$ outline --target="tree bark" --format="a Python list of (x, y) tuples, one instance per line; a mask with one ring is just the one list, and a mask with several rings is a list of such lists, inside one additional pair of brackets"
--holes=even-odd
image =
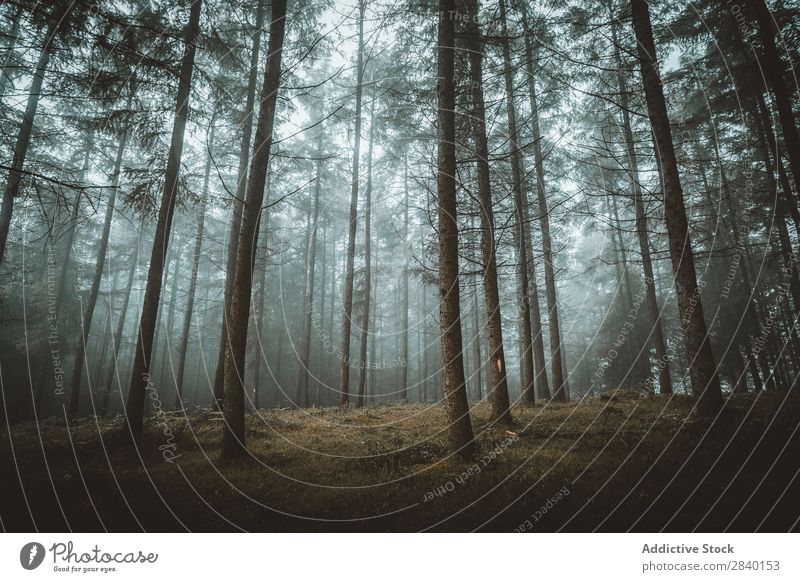
[(181, 65), (172, 135), (165, 176), (164, 190), (159, 210), (139, 328), (138, 338), (126, 407), (127, 426), (134, 441), (141, 441), (143, 430), (143, 417), (147, 391), (153, 389), (150, 371), (152, 349), (162, 285), (163, 272), (176, 201), (185, 130), (188, 114), (197, 38), (199, 29), (202, 0), (195, 0), (191, 6), (190, 19), (185, 31), (185, 47)]
[(704, 316), (696, 274), (683, 195), (656, 55), (648, 6), (646, 0), (632, 0), (632, 16), (648, 111), (656, 146), (664, 194), (666, 223), (680, 314), (686, 339), (690, 375), (694, 394), (698, 397), (698, 408), (709, 412), (722, 404), (722, 394)]
[(456, 197), (455, 100), (454, 56), (455, 48), (454, 12), (455, 0), (439, 0), (439, 19), (437, 52), (438, 102), (438, 177), (437, 182), (439, 238), (439, 279), (441, 335), (442, 343), (443, 391), (447, 412), (450, 441), (453, 452), (466, 460), (474, 456), (476, 447), (472, 430), (465, 384), (460, 315), (460, 301), (458, 249), (457, 201)]
[(223, 417), (225, 421), (223, 431), (222, 458), (229, 459), (245, 454), (244, 411), (244, 393), (243, 386), (245, 367), (246, 345), (252, 289), (253, 266), (259, 238), (259, 218), (261, 214), (267, 173), (273, 137), (274, 121), (281, 74), (281, 63), (286, 21), (286, 0), (273, 0), (268, 51), (268, 57), (260, 103), (259, 117), (255, 135), (254, 150), (250, 166), (246, 196), (242, 216), (242, 225), (239, 239), (235, 275), (229, 317), (229, 338), (225, 358), (225, 373)]

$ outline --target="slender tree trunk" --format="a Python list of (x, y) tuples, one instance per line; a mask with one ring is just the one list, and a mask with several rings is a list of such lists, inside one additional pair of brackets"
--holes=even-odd
[[(544, 350), (543, 329), (535, 264), (532, 241), (532, 230), (529, 226), (529, 235), (526, 239), (529, 271), (528, 275), (531, 312), (531, 321), (533, 332), (534, 369), (536, 390), (539, 398), (546, 400), (550, 398), (550, 389), (547, 374), (546, 358)], [(532, 130), (537, 133), (538, 137), (534, 138), (534, 158), (537, 192), (544, 193), (543, 158), (538, 118), (538, 106), (534, 72), (534, 52), (532, 40), (533, 32), (529, 25), (526, 3), (521, 1), (520, 5), (525, 33), (524, 38), (527, 83), (531, 107), (537, 118), (532, 118)], [(529, 216), (528, 204), (525, 208), (525, 217), (527, 224), (531, 224)]]
[[(517, 253), (517, 267), (518, 293), (520, 298), (519, 317), (522, 324), (521, 351), (521, 388), (522, 400), (527, 403), (533, 403), (535, 399), (534, 364), (532, 339), (533, 333), (531, 322), (531, 308), (529, 294), (530, 288), (528, 276), (528, 265), (532, 258), (527, 255), (528, 249), (525, 242), (528, 235), (528, 228), (525, 218), (525, 208), (527, 200), (523, 179), (522, 158), (518, 142), (513, 72), (506, 20), (505, 0), (500, 0), (502, 35), (502, 46), (510, 144), (513, 193), (516, 219), (515, 242)], [(499, 411), (501, 419), (506, 417)]]
[(261, 97), (259, 114), (243, 212), (229, 318), (229, 340), (225, 357), (225, 377), (223, 414), (225, 421), (223, 430), (222, 457), (228, 459), (245, 454), (244, 411), (244, 392), (243, 387), (246, 353), (246, 345), (252, 289), (253, 266), (259, 238), (259, 218), (261, 214), (273, 135), (274, 121), (281, 74), (281, 62), (286, 20), (286, 0), (273, 0), (268, 51), (268, 58)]
[(12, 160), (3, 196), (0, 212), (0, 266), (4, 262), (6, 246), (13, 214), (13, 204), (19, 194), (21, 183), (24, 176), (23, 169), (27, 155), (36, 114), (41, 95), (43, 82), (52, 52), (58, 20), (54, 18), (45, 35), (36, 68), (34, 72), (30, 88), (25, 112), (19, 127)]
[(360, 371), (359, 376), (357, 398), (357, 406), (361, 407), (364, 403), (365, 385), (368, 365), (367, 358), (367, 351), (369, 335), (371, 289), (372, 283), (371, 248), (372, 182), (373, 148), (375, 122), (374, 117), (374, 110), (375, 98), (373, 97), (370, 108), (370, 126), (367, 159), (367, 181), (365, 193), (365, 234), (364, 257), (365, 261), (364, 280), (364, 294), (362, 306), (361, 339), (360, 344), (359, 365)]
[(363, 31), (365, 11), (365, 0), (359, 0), (359, 25), (356, 79), (354, 144), (348, 238), (347, 259), (343, 297), (342, 349), (340, 355), (340, 394), (342, 407), (349, 404), (350, 349), (351, 342), (354, 269), (359, 181), (359, 171), (361, 132), (361, 117), (364, 69), (363, 64), (363, 56), (364, 46)]
[(103, 228), (100, 241), (94, 275), (88, 298), (84, 308), (81, 329), (75, 349), (75, 361), (71, 379), (69, 411), (70, 415), (75, 416), (79, 413), (80, 395), (80, 389), (86, 344), (87, 339), (90, 333), (94, 313), (104, 269), (110, 233), (119, 185), (122, 160), (127, 142), (127, 131), (125, 131), (120, 139), (116, 154), (114, 165), (110, 198), (107, 205)]
[(215, 127), (212, 123), (208, 138), (208, 144), (209, 152), (207, 156), (204, 174), (202, 196), (199, 207), (197, 210), (195, 239), (192, 257), (191, 272), (187, 299), (178, 351), (176, 380), (175, 409), (183, 409), (183, 385), (187, 351), (192, 319), (194, 314), (194, 306), (205, 225), (205, 217), (208, 198), (209, 181), (214, 144)]
[(241, 228), (243, 203), (248, 182), (248, 169), (252, 131), (254, 106), (258, 75), (261, 40), (267, 1), (259, 0), (256, 15), (256, 23), (251, 54), (247, 90), (242, 127), (242, 140), (240, 146), (236, 196), (233, 201), (231, 221), (229, 228), (226, 264), (226, 277), (224, 291), (223, 319), (214, 382), (214, 397), (218, 407), (222, 401), (224, 385), (224, 362), (228, 339), (228, 314), (230, 310), (232, 288), (235, 274), (238, 245)]
[(120, 312), (116, 331), (113, 337), (112, 346), (112, 359), (103, 385), (104, 389), (100, 410), (100, 415), (104, 417), (107, 413), (114, 376), (114, 372), (118, 370), (118, 361), (120, 350), (133, 283), (138, 263), (139, 253), (139, 244), (136, 244), (131, 260), (123, 303)]
[(455, 41), (454, 18), (455, 0), (439, 0), (439, 20), (437, 52), (438, 102), (438, 181), (439, 267), (440, 319), (442, 344), (443, 390), (447, 410), (450, 441), (453, 452), (466, 459), (473, 457), (476, 448), (472, 430), (465, 384), (460, 316), (460, 298), (458, 252), (458, 233), (456, 187), (455, 110), (455, 70), (454, 65)]
[[(537, 93), (532, 68), (533, 54), (529, 39), (526, 48), (526, 59), (529, 63), (528, 74), (528, 84), (531, 109), (531, 125), (533, 142), (538, 204), (543, 250), (545, 285), (549, 319), (553, 392), (553, 399), (559, 401), (566, 401), (568, 391), (567, 380), (563, 372), (564, 368), (555, 276), (555, 270), (553, 262), (551, 239), (549, 221), (549, 211), (546, 198), (542, 146), (542, 139), (539, 122)], [(501, 1), (501, 12), (504, 12)]]
[(409, 279), (408, 272), (409, 268), (408, 261), (410, 239), (409, 236), (409, 202), (408, 165), (407, 154), (404, 158), (404, 195), (403, 228), (404, 238), (402, 248), (403, 248), (402, 297), (402, 354), (400, 387), (401, 389), (401, 400), (408, 403), (408, 370), (409, 348)]
[(480, 315), (478, 297), (478, 281), (476, 276), (475, 281), (475, 287), (472, 304), (473, 342), (474, 373), (475, 375), (475, 397), (477, 401), (481, 400), (483, 395), (482, 374), (481, 348)]
[(650, 248), (646, 213), (639, 176), (638, 162), (629, 111), (628, 93), (622, 73), (622, 63), (615, 22), (612, 26), (612, 41), (614, 46), (617, 69), (617, 84), (620, 95), (620, 102), (627, 159), (627, 169), (633, 194), (635, 217), (635, 228), (642, 260), (647, 308), (652, 325), (651, 338), (656, 352), (659, 381), (659, 391), (663, 394), (671, 394), (673, 390), (665, 339), (661, 322), (661, 313), (657, 301)]
[[(337, 274), (337, 254), (336, 250), (337, 246), (336, 227), (335, 219), (332, 223), (332, 253), (330, 297), (330, 302), (328, 324), (327, 328), (330, 335), (328, 337), (332, 339), (334, 335), (334, 322), (335, 314)], [(329, 356), (327, 364), (327, 371), (328, 385), (331, 387), (335, 386), (335, 368), (336, 358)], [(326, 402), (330, 398), (335, 399), (335, 394), (332, 387), (331, 392), (326, 398)]]
[(307, 408), (309, 404), (309, 374), (311, 343), (312, 320), (313, 316), (315, 272), (319, 216), (319, 203), (322, 175), (321, 143), (317, 144), (317, 150), (318, 159), (316, 170), (316, 178), (313, 193), (312, 211), (309, 226), (308, 241), (306, 253), (304, 303), (304, 317), (300, 359), (298, 372), (297, 405), (302, 408)]
[(3, 62), (2, 70), (0, 70), (0, 97), (4, 96), (7, 86), (12, 81), (11, 76), (8, 70), (13, 58), (13, 54), (16, 48), (16, 44), (18, 40), (19, 30), (23, 12), (23, 3), (19, 2), (12, 20), (12, 27), (8, 34), (9, 40), (8, 45), (6, 48), (6, 56)]
[[(329, 225), (326, 224), (322, 231), (323, 238), (322, 243), (322, 249), (321, 270), (322, 278), (320, 286), (320, 304), (318, 312), (318, 327), (317, 332), (322, 331), (325, 314), (325, 307), (327, 295), (328, 246), (328, 231)], [(324, 342), (318, 342), (319, 346), (317, 351), (318, 371), (318, 380), (316, 384), (314, 403), (315, 406), (321, 406), (322, 390), (323, 383), (328, 383), (325, 375), (326, 367)]]
[(795, 180), (800, 180), (800, 138), (792, 106), (791, 97), (784, 78), (785, 65), (777, 50), (775, 42), (776, 27), (774, 19), (767, 5), (765, 0), (753, 0), (751, 4), (755, 12), (760, 38), (762, 42), (764, 58), (760, 60), (759, 65), (766, 74), (768, 82), (773, 94), (778, 112), (791, 170)]
[[(366, 368), (368, 372), (369, 381), (365, 395), (367, 402), (372, 398), (375, 403), (377, 369), (371, 365), (378, 361), (383, 361), (383, 344), (381, 348), (380, 360), (376, 359), (377, 343), (374, 333), (372, 339), (369, 343), (370, 351), (370, 355)], [(372, 312), (370, 318), (371, 324), (374, 328), (378, 324), (378, 333), (377, 337), (383, 337), (383, 318), (378, 319), (376, 313), (376, 297), (375, 293), (371, 293), (370, 308)], [(378, 257), (378, 248), (374, 254), (372, 273), (373, 278), (372, 289), (378, 289), (378, 274), (377, 265), (379, 264)]]
[[(61, 264), (55, 284), (55, 293), (52, 297), (52, 302), (48, 297), (48, 318), (51, 313), (56, 324), (65, 298), (66, 285), (69, 272), (83, 192), (76, 190), (72, 206), (70, 211), (61, 259)], [(54, 396), (63, 394), (63, 389), (56, 387), (56, 391), (51, 391), (48, 387), (53, 377), (52, 372), (50, 345), (42, 356), (35, 383), (35, 398), (37, 410), (50, 413), (50, 406), (53, 402)], [(92, 132), (87, 134), (84, 146), (84, 155), (79, 183), (83, 184), (86, 178), (92, 151)], [(51, 240), (49, 235), (47, 240)]]
[(423, 281), (422, 288), (422, 319), (421, 326), (423, 338), (423, 346), (420, 351), (422, 375), (420, 383), (421, 397), (421, 402), (428, 402), (429, 398), (428, 389), (429, 371), (428, 360), (427, 321), (427, 287)]
[(126, 407), (126, 414), (128, 430), (135, 441), (141, 441), (143, 430), (143, 420), (145, 401), (148, 390), (153, 390), (150, 370), (152, 349), (162, 285), (163, 272), (176, 201), (185, 130), (187, 120), (197, 39), (201, 14), (202, 0), (194, 0), (191, 6), (190, 20), (185, 30), (185, 48), (182, 60), (176, 104), (176, 110), (165, 176), (164, 190), (158, 216), (139, 328), (138, 338)]
[(699, 400), (698, 405), (701, 409), (712, 410), (722, 403), (721, 389), (706, 326), (694, 264), (694, 260), (679, 173), (659, 71), (648, 6), (646, 0), (632, 0), (633, 23), (650, 121), (656, 145), (664, 192), (665, 212), (670, 251), (681, 319), (686, 338), (689, 367), (693, 391)]
[[(258, 410), (260, 406), (260, 375), (263, 346), (265, 319), (264, 319), (266, 307), (268, 261), (269, 245), (269, 212), (261, 216), (261, 228), (263, 239), (262, 250), (256, 265), (256, 273), (260, 273), (256, 307), (253, 319), (253, 337), (252, 358), (253, 362), (252, 373), (253, 382), (252, 389), (252, 401), (254, 409)], [(265, 190), (265, 200), (269, 202), (271, 177), (267, 174)]]

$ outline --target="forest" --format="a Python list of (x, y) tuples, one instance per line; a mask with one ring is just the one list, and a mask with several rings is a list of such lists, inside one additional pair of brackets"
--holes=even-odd
[(0, 5), (0, 525), (4, 531), (784, 531), (800, 529), (800, 396), (800, 270), (800, 85), (800, 5), (792, 0), (3, 0)]

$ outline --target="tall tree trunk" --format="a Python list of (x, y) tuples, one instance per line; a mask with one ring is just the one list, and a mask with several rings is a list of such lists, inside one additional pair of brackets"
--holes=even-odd
[[(506, 9), (504, 0), (500, 0), (502, 46), (509, 132), (509, 138), (511, 153), (512, 182), (516, 221), (515, 234), (515, 242), (517, 253), (517, 267), (518, 293), (520, 298), (519, 317), (522, 324), (521, 351), (521, 388), (522, 400), (527, 403), (533, 403), (535, 399), (534, 366), (531, 318), (531, 308), (529, 294), (530, 288), (528, 276), (528, 265), (532, 258), (528, 256), (528, 246), (525, 242), (528, 237), (528, 226), (525, 219), (527, 200), (523, 179), (522, 158), (518, 142), (513, 72), (506, 19)], [(508, 412), (498, 411), (502, 419)]]
[(775, 41), (776, 27), (774, 19), (767, 5), (765, 0), (753, 0), (751, 4), (755, 12), (760, 37), (763, 47), (764, 58), (760, 60), (759, 66), (763, 68), (774, 97), (780, 120), (791, 170), (795, 180), (800, 180), (800, 138), (792, 106), (790, 94), (784, 79), (784, 73), (785, 67), (776, 47)]
[[(261, 230), (263, 238), (262, 251), (259, 253), (255, 271), (260, 273), (256, 307), (253, 316), (253, 335), (252, 358), (253, 362), (252, 371), (252, 402), (254, 409), (258, 410), (261, 406), (260, 399), (260, 375), (262, 356), (265, 319), (265, 307), (267, 291), (267, 282), (269, 243), (269, 213), (264, 213), (261, 218)], [(269, 203), (271, 176), (267, 174), (265, 190), (265, 200)]]
[(359, 23), (356, 79), (354, 144), (348, 238), (347, 259), (343, 297), (342, 349), (340, 355), (340, 398), (342, 406), (349, 405), (350, 354), (352, 319), (354, 269), (359, 181), (360, 146), (361, 140), (361, 117), (364, 69), (363, 64), (364, 39), (363, 34), (365, 11), (365, 0), (359, 0)]
[[(81, 203), (83, 195), (83, 191), (76, 191), (68, 219), (66, 235), (63, 244), (61, 256), (61, 267), (56, 278), (54, 295), (48, 297), (48, 316), (52, 314), (52, 322), (57, 325), (54, 333), (58, 333), (57, 322), (65, 297), (67, 277), (70, 270), (70, 266)], [(50, 406), (53, 402), (55, 396), (64, 395), (63, 387), (57, 387), (52, 392), (49, 387), (53, 374), (51, 346), (47, 345), (41, 360), (35, 383), (35, 398), (37, 410), (46, 413), (51, 412)], [(84, 146), (84, 156), (79, 179), (79, 183), (84, 184), (87, 175), (92, 151), (92, 133), (88, 132)], [(60, 350), (59, 345), (56, 341), (55, 346), (56, 354)]]
[(114, 378), (114, 372), (118, 370), (118, 361), (120, 350), (133, 283), (138, 264), (139, 254), (139, 244), (137, 243), (132, 254), (131, 260), (123, 303), (121, 307), (116, 331), (113, 337), (112, 344), (112, 359), (106, 375), (105, 381), (102, 385), (104, 390), (100, 408), (100, 415), (104, 416), (107, 414), (112, 386)]
[(146, 287), (140, 320), (138, 338), (126, 407), (126, 414), (128, 430), (135, 441), (141, 441), (143, 430), (143, 417), (147, 391), (153, 389), (150, 371), (152, 349), (162, 285), (163, 272), (176, 201), (185, 130), (188, 114), (197, 38), (199, 30), (202, 0), (194, 0), (191, 6), (190, 19), (185, 31), (185, 47), (182, 59), (172, 135), (165, 175), (164, 189), (159, 210)]
[(205, 166), (201, 201), (197, 210), (195, 239), (192, 257), (191, 272), (187, 299), (178, 350), (176, 380), (175, 409), (183, 409), (183, 384), (187, 351), (192, 319), (194, 314), (194, 307), (202, 246), (203, 242), (211, 165), (214, 147), (215, 127), (212, 122), (208, 138), (208, 153)]
[(3, 196), (0, 212), (0, 266), (4, 262), (6, 245), (12, 219), (14, 202), (18, 195), (23, 177), (23, 169), (27, 155), (36, 114), (41, 95), (42, 86), (53, 48), (55, 37), (55, 32), (59, 19), (53, 18), (44, 38), (36, 68), (34, 72), (28, 96), (26, 109), (19, 127), (12, 160)]
[(468, 4), (468, 31), (467, 38), (472, 82), (473, 120), (481, 227), (481, 251), (483, 267), (484, 300), (486, 309), (492, 408), (494, 418), (501, 419), (510, 417), (510, 407), (504, 351), (497, 268), (495, 227), (490, 177), (488, 143), (486, 132), (486, 120), (482, 73), (483, 55), (484, 48), (480, 39), (480, 30), (477, 19), (478, 9), (478, 0), (471, 0)]
[(402, 247), (403, 251), (402, 258), (403, 262), (402, 283), (402, 354), (400, 387), (401, 389), (401, 398), (402, 402), (408, 402), (408, 369), (409, 347), (409, 278), (408, 273), (409, 269), (408, 260), (410, 240), (409, 235), (409, 195), (408, 172), (408, 165), (407, 154), (404, 157), (404, 195), (403, 228), (404, 238)]
[(225, 357), (225, 375), (223, 416), (225, 420), (222, 444), (222, 457), (228, 459), (243, 455), (246, 451), (244, 427), (244, 394), (243, 385), (245, 369), (246, 345), (252, 289), (253, 266), (259, 238), (259, 218), (261, 214), (273, 135), (275, 112), (280, 84), (282, 51), (284, 39), (286, 15), (286, 0), (273, 0), (267, 61), (254, 144), (254, 151), (250, 165), (246, 197), (242, 214), (242, 225), (238, 247), (235, 275), (229, 317), (229, 340)]
[(213, 391), (215, 400), (218, 406), (222, 403), (224, 384), (224, 362), (228, 339), (228, 314), (230, 310), (231, 296), (236, 267), (237, 249), (241, 228), (241, 217), (248, 180), (248, 169), (252, 131), (254, 103), (257, 85), (262, 32), (264, 25), (266, 0), (259, 0), (257, 7), (253, 46), (250, 57), (247, 92), (242, 125), (242, 139), (240, 147), (236, 196), (233, 201), (231, 221), (229, 228), (225, 278), (223, 317)]
[[(326, 224), (322, 231), (322, 249), (321, 270), (322, 278), (320, 286), (320, 304), (318, 312), (318, 333), (322, 331), (324, 322), (327, 293), (328, 248), (328, 233), (329, 225)], [(316, 383), (314, 405), (318, 407), (322, 405), (322, 388), (323, 384), (327, 384), (328, 380), (325, 375), (326, 367), (326, 350), (324, 342), (318, 342), (317, 358), (318, 364), (318, 380)]]
[[(128, 133), (124, 131), (117, 148), (112, 178), (111, 192), (107, 205), (94, 274), (88, 298), (84, 308), (81, 329), (75, 349), (75, 358), (70, 387), (70, 394), (69, 413), (73, 416), (78, 415), (80, 402), (80, 388), (85, 354), (86, 342), (91, 330), (92, 321), (102, 279), (111, 228), (119, 185), (122, 161), (127, 142)], [(106, 352), (102, 351), (101, 357)]]
[[(337, 276), (337, 254), (336, 250), (337, 246), (336, 227), (336, 221), (332, 220), (332, 255), (330, 295), (328, 324), (327, 328), (330, 335), (328, 337), (332, 339), (334, 335), (335, 303)], [(335, 393), (333, 388), (335, 385), (335, 367), (336, 359), (329, 356), (327, 364), (327, 372), (328, 384), (331, 389), (331, 393), (326, 396), (326, 403), (330, 398), (335, 399)]]
[[(531, 313), (531, 322), (533, 333), (534, 370), (536, 391), (539, 398), (546, 400), (550, 398), (550, 392), (544, 348), (543, 329), (535, 264), (533, 257), (532, 230), (529, 226), (529, 235), (526, 239), (527, 253), (531, 260), (528, 261), (529, 271), (528, 276)], [(532, 111), (537, 115), (536, 119), (532, 118), (533, 130), (539, 133), (538, 110), (534, 72), (534, 52), (532, 38), (533, 32), (529, 25), (526, 1), (520, 3), (523, 27), (525, 32), (524, 39), (527, 84)], [(541, 136), (534, 139), (534, 162), (537, 178), (537, 192), (544, 192), (543, 159), (541, 144)], [(530, 225), (529, 209), (527, 204), (525, 210), (526, 223)]]
[(420, 383), (420, 398), (422, 402), (428, 402), (429, 398), (428, 386), (429, 374), (428, 358), (427, 323), (427, 287), (423, 281), (422, 288), (422, 319), (421, 326), (423, 338), (423, 345), (420, 351), (422, 376)]
[(6, 55), (0, 73), (0, 97), (4, 96), (8, 84), (12, 79), (8, 70), (11, 64), (18, 39), (20, 25), (22, 18), (24, 4), (20, 2), (17, 6), (14, 16), (12, 18), (12, 27), (8, 35), (9, 40), (6, 49)]
[[(473, 350), (472, 355), (473, 363), (472, 367), (474, 380), (473, 381), (475, 396), (476, 401), (481, 401), (483, 392), (482, 381), (481, 343), (480, 321), (480, 314), (478, 297), (479, 293), (479, 278), (477, 275), (473, 277), (474, 289), (472, 295), (472, 344)], [(470, 228), (474, 233), (474, 216), (470, 216)], [(475, 251), (475, 258), (477, 264), (480, 260), (479, 253)]]
[[(528, 84), (531, 112), (531, 122), (537, 190), (538, 207), (543, 249), (545, 284), (550, 334), (553, 395), (554, 400), (563, 401), (568, 398), (567, 379), (563, 371), (564, 367), (555, 275), (549, 221), (549, 211), (546, 198), (542, 146), (542, 139), (539, 121), (537, 93), (533, 73), (533, 52), (530, 40), (526, 34), (526, 60), (528, 64)], [(504, 12), (501, 1), (501, 12)]]
[(612, 40), (614, 47), (617, 72), (617, 85), (620, 95), (620, 105), (627, 158), (627, 169), (632, 188), (635, 216), (635, 228), (641, 256), (644, 276), (646, 303), (652, 326), (650, 337), (656, 352), (659, 381), (659, 391), (663, 394), (671, 394), (673, 390), (665, 339), (661, 322), (661, 313), (657, 300), (648, 232), (647, 219), (639, 176), (638, 159), (629, 111), (629, 96), (622, 72), (622, 62), (617, 35), (617, 26), (615, 22), (612, 26)]
[(695, 268), (683, 195), (656, 55), (648, 6), (646, 0), (632, 0), (632, 16), (648, 111), (655, 141), (664, 193), (665, 212), (670, 250), (681, 318), (686, 340), (689, 368), (693, 391), (697, 396), (699, 409), (712, 410), (722, 403), (721, 389), (706, 326)]
[(303, 326), (300, 360), (298, 368), (297, 405), (302, 408), (307, 408), (309, 404), (309, 373), (314, 295), (316, 257), (319, 217), (319, 203), (322, 175), (322, 168), (321, 133), (320, 140), (317, 145), (316, 179), (313, 191), (313, 199), (309, 225), (308, 242), (306, 251)]
[(439, 0), (439, 18), (437, 54), (438, 100), (438, 173), (437, 188), (438, 194), (440, 319), (442, 344), (443, 390), (447, 412), (450, 441), (453, 452), (466, 460), (475, 454), (475, 445), (471, 423), (465, 383), (460, 316), (460, 292), (459, 283), (457, 202), (456, 193), (455, 69), (454, 65), (455, 41), (454, 18), (455, 0)]
[(370, 126), (367, 157), (367, 181), (365, 193), (365, 233), (364, 256), (365, 263), (364, 276), (364, 295), (362, 305), (361, 335), (359, 361), (359, 376), (357, 398), (357, 406), (361, 407), (364, 403), (365, 385), (368, 365), (367, 358), (367, 351), (369, 335), (371, 290), (372, 283), (371, 248), (372, 182), (373, 151), (374, 131), (375, 123), (374, 114), (375, 99), (373, 95), (370, 108)]

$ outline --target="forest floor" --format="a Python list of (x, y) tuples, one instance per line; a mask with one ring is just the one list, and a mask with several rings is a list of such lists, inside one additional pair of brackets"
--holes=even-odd
[(221, 418), (208, 410), (147, 420), (141, 455), (124, 445), (122, 419), (83, 418), (67, 430), (62, 419), (14, 426), (0, 437), (0, 524), (6, 531), (237, 531), (518, 531), (723, 531), (784, 531), (797, 528), (800, 515), (800, 394), (768, 393), (731, 397), (718, 417), (706, 418), (693, 413), (693, 399), (686, 397), (648, 397), (618, 391), (572, 403), (551, 403), (515, 407), (512, 426), (493, 426), (488, 405), (482, 402), (471, 409), (480, 453), (472, 463), (448, 455), (444, 411), (440, 405), (377, 405), (364, 408), (262, 411), (247, 417), (247, 441), (251, 459), (220, 465)]

